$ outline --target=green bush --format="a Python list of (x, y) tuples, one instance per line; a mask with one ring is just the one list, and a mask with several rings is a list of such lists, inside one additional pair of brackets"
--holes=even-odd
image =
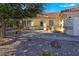
[(50, 51), (48, 50), (43, 50), (42, 55), (45, 56), (51, 56), (52, 55)]

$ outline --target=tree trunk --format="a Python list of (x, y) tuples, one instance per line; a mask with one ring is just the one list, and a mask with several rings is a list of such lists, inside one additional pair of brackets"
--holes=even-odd
[(2, 23), (2, 25), (0, 29), (0, 36), (2, 37), (6, 37), (6, 33), (5, 28), (6, 30), (5, 26), (6, 27), (4, 23)]

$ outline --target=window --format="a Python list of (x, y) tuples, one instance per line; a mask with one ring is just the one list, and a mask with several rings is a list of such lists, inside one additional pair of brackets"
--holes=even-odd
[(27, 26), (31, 26), (31, 20), (27, 20)]
[(49, 25), (51, 26), (55, 25), (53, 23), (53, 20), (49, 20)]
[(26, 26), (26, 22), (27, 21), (23, 20), (23, 25)]

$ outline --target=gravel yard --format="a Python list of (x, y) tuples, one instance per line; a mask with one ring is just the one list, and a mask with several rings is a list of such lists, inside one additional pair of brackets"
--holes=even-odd
[[(52, 35), (52, 34), (50, 36), (49, 35), (44, 35), (43, 33), (42, 35), (37, 35), (37, 36), (34, 36), (32, 37), (32, 41), (28, 41), (28, 40), (22, 41), (22, 43), (16, 48), (17, 50), (16, 50), (16, 54), (15, 55), (17, 55), (17, 56), (42, 56), (42, 54), (44, 50), (48, 50), (49, 52), (51, 52), (52, 57), (54, 54), (55, 56), (79, 56), (79, 41), (78, 41), (78, 37), (64, 36), (65, 35), (55, 34), (55, 35)], [(52, 46), (52, 47), (50, 43), (55, 40), (57, 40), (59, 43), (61, 43), (61, 48), (56, 48)], [(55, 35), (57, 35), (56, 37), (58, 37), (58, 38), (55, 38)], [(63, 40), (65, 38), (65, 40)], [(44, 36), (43, 36), (44, 35)], [(58, 35), (59, 35), (59, 36)], [(61, 39), (62, 38), (62, 39)], [(69, 40), (68, 39), (69, 39)], [(73, 40), (72, 40), (73, 39)]]
[[(19, 41), (18, 42), (14, 42), (13, 44), (8, 45), (0, 46), (0, 55), (2, 55), (6, 56), (4, 55), (8, 56), (12, 55), (13, 56), (43, 56), (43, 52), (47, 50), (51, 55), (52, 56), (79, 56), (79, 37), (75, 37), (66, 35), (65, 34), (57, 33), (49, 34), (45, 34), (41, 33), (43, 34), (33, 33), (27, 33), (29, 34), (25, 33), (21, 33), (21, 34), (17, 36), (17, 38)], [(51, 46), (51, 42), (53, 42), (52, 44)], [(30, 36), (32, 37), (27, 37)]]

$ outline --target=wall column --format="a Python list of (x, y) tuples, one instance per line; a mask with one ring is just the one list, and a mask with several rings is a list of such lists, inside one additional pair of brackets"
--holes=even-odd
[(44, 27), (43, 25), (45, 31), (47, 26), (47, 25), (44, 21)]

